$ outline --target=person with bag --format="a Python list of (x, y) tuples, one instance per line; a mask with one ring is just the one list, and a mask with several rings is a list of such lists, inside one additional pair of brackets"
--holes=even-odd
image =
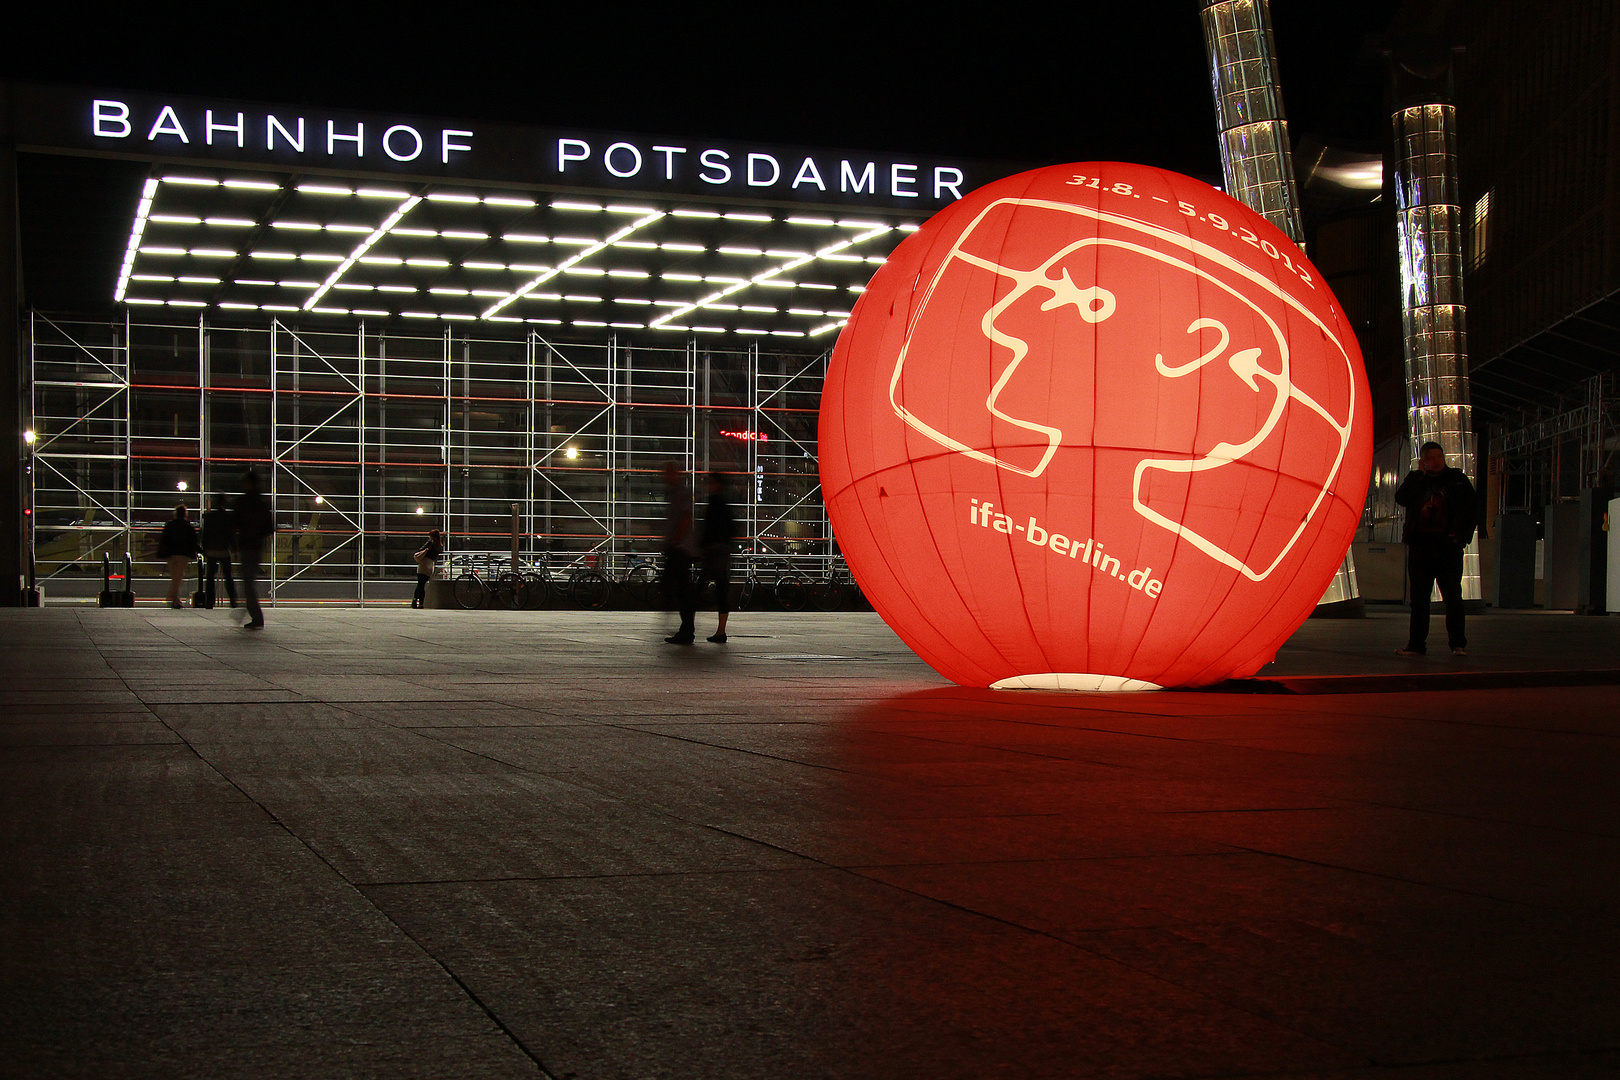
[(232, 506), (232, 519), (239, 542), (244, 598), (250, 619), (242, 628), (249, 630), (263, 629), (264, 619), (258, 596), (257, 580), (261, 573), (265, 545), (276, 531), (273, 511), (268, 500), (260, 490), (256, 472), (250, 468), (243, 475), (243, 490)]
[(413, 609), (425, 608), (425, 596), (427, 584), (433, 575), (436, 562), (442, 556), (444, 549), (440, 530), (432, 529), (424, 546), (414, 553), (417, 569), (417, 584), (411, 605)]
[(206, 607), (212, 608), (216, 601), (216, 574), (222, 575), (231, 608), (238, 606), (232, 568), (233, 529), (229, 514), (220, 496), (216, 495), (211, 499), (210, 507), (201, 517), (201, 544), (205, 565), (205, 580), (204, 591)]
[(157, 555), (166, 562), (171, 582), (167, 600), (171, 608), (180, 609), (185, 606), (181, 598), (183, 585), (189, 566), (199, 553), (200, 549), (196, 530), (189, 520), (187, 508), (183, 505), (176, 505), (174, 515), (164, 526), (159, 539)]

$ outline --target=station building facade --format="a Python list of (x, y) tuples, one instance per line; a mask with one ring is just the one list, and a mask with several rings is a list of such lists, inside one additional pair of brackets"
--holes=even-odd
[(15, 195), (16, 352), (5, 360), (16, 386), (10, 490), (18, 593), (94, 594), (105, 556), (151, 556), (150, 539), (178, 503), (196, 511), (239, 490), (243, 470), (255, 468), (274, 500), (280, 530), (273, 571), (278, 596), (346, 603), (393, 597), (427, 528), (445, 529), (456, 552), (520, 556), (618, 571), (660, 548), (663, 462), (730, 476), (751, 555), (819, 570), (836, 551), (819, 490), (815, 423), (828, 352), (870, 276), (906, 234), (952, 199), (1020, 166), (357, 113), (56, 87), (10, 85), (6, 179)]

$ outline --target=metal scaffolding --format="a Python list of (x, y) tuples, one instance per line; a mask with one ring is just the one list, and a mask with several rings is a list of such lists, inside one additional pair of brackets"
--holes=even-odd
[(387, 325), (331, 330), (282, 323), (228, 326), (209, 322), (70, 322), (36, 313), (30, 319), (34, 553), (38, 576), (59, 594), (99, 582), (101, 552), (151, 557), (151, 539), (179, 502), (196, 512), (239, 491), (242, 471), (257, 468), (274, 503), (280, 528), (269, 576), (280, 598), (359, 603), (398, 591), (380, 583), (412, 579), (412, 553), (429, 527), (446, 531), (453, 551), (509, 552), (515, 504), (521, 555), (617, 570), (660, 549), (664, 498), (661, 466), (673, 460), (689, 471), (719, 470), (732, 478), (745, 551), (776, 556), (828, 556), (833, 546), (819, 488), (815, 425), (828, 354), (768, 352), (755, 343), (721, 348), (697, 338), (652, 348), (615, 337), (586, 343), (553, 341), (531, 331), (506, 338), (459, 332), (409, 333)]

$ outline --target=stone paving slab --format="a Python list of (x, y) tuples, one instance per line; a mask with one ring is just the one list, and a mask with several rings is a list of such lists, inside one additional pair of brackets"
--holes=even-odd
[(1306, 623), (1265, 675), (1307, 692), (1077, 695), (970, 691), (943, 683), (870, 614), (738, 615), (732, 646), (666, 647), (664, 616), (632, 613), (276, 609), (263, 633), (243, 633), (227, 611), (52, 609), (0, 613), (0, 1077), (46, 1077), (1042, 1077), (1507, 1080), (1620, 1075), (1620, 740), (1614, 685), (1620, 620), (1494, 613), (1471, 621), (1469, 658), (1397, 659), (1404, 616)]

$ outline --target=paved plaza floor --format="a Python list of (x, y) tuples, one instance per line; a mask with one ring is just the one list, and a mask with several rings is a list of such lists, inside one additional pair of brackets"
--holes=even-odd
[(1620, 619), (1498, 612), (1472, 620), (1470, 657), (1398, 658), (1404, 615), (1306, 623), (1253, 692), (1074, 695), (972, 691), (946, 685), (869, 613), (737, 615), (728, 645), (666, 646), (659, 614), (276, 609), (262, 634), (240, 631), (229, 610), (0, 610), (0, 1077), (794, 1078), (1187, 1077), (1438, 1080), (1620, 1076)]

